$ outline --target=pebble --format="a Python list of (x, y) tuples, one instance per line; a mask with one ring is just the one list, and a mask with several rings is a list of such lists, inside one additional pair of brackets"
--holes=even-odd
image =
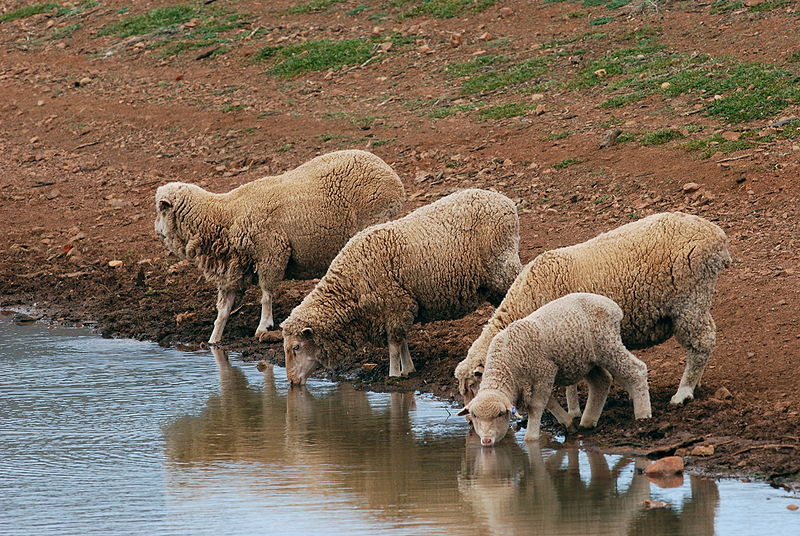
[(674, 474), (681, 473), (684, 468), (684, 463), (683, 458), (676, 456), (670, 456), (659, 459), (647, 466), (643, 471), (647, 474)]
[(122, 260), (112, 260), (108, 262), (108, 266), (114, 268), (120, 267), (124, 264)]
[(715, 451), (714, 445), (697, 445), (690, 451), (690, 455), (697, 456), (709, 456), (714, 455)]
[(682, 187), (683, 192), (686, 193), (692, 193), (700, 189), (700, 185), (698, 183), (692, 182), (688, 182), (690, 183), (685, 183)]
[(787, 504), (787, 509), (791, 511), (797, 511), (800, 507), (796, 504), (789, 504), (788, 506)]
[(731, 392), (725, 387), (720, 387), (720, 388), (716, 390), (714, 394), (714, 398), (722, 400), (730, 399), (734, 397), (733, 396)]
[(88, 77), (84, 77), (80, 79), (79, 84), (82, 87), (88, 85), (92, 82), (92, 79)]

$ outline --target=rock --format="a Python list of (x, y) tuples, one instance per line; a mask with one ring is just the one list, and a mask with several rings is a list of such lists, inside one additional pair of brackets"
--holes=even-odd
[(692, 193), (700, 189), (700, 185), (698, 183), (692, 182), (688, 182), (690, 183), (685, 183), (682, 187), (682, 191), (685, 193)]
[(709, 456), (714, 455), (715, 451), (714, 445), (699, 445), (692, 448), (689, 455), (696, 456)]
[(601, 140), (600, 145), (601, 148), (606, 148), (616, 144), (618, 136), (623, 132), (619, 129), (610, 129), (605, 132)]
[(16, 313), (12, 318), (12, 322), (16, 324), (22, 324), (31, 323), (35, 322), (41, 318), (40, 316), (34, 316), (24, 313)]
[(507, 17), (512, 16), (514, 12), (513, 11), (510, 7), (505, 6), (505, 7), (500, 8), (499, 12), (502, 17)]
[(605, 77), (607, 73), (606, 69), (599, 69), (595, 71), (594, 72), (595, 76), (600, 77), (600, 78)]
[(739, 177), (735, 180), (736, 184), (740, 184), (744, 183), (747, 180), (746, 177)]
[(535, 93), (530, 96), (530, 100), (534, 101), (538, 101), (544, 99), (544, 94), (540, 93)]
[(197, 312), (184, 312), (176, 315), (175, 317), (176, 325), (180, 325), (185, 322), (192, 320), (197, 316)]
[(257, 370), (263, 372), (269, 368), (269, 364), (266, 360), (262, 359), (257, 362), (256, 366)]
[(787, 504), (787, 509), (791, 511), (797, 511), (800, 507), (796, 504), (789, 504), (788, 506)]
[(120, 267), (124, 264), (122, 260), (112, 260), (108, 262), (108, 266), (114, 268)]
[(667, 82), (663, 82), (660, 87), (663, 89), (668, 89), (670, 86), (671, 88), (671, 83)]
[(659, 459), (647, 466), (644, 470), (645, 474), (652, 475), (654, 474), (659, 475), (664, 475), (677, 474), (682, 472), (684, 468), (684, 463), (683, 458), (676, 456), (670, 456)]
[(47, 200), (52, 200), (60, 196), (61, 192), (57, 189), (52, 189), (46, 196)]
[(378, 365), (375, 363), (365, 363), (361, 365), (361, 368), (366, 371), (371, 371), (375, 369)]
[(733, 398), (733, 396), (731, 392), (725, 387), (720, 387), (720, 388), (716, 390), (714, 394), (714, 398), (716, 398), (720, 400), (725, 400)]
[(477, 39), (481, 41), (489, 41), (493, 38), (492, 34), (488, 32), (485, 32), (480, 35)]
[(451, 33), (449, 39), (449, 43), (453, 48), (457, 47), (461, 45), (463, 41), (463, 37), (461, 33)]
[(92, 79), (88, 77), (84, 77), (80, 79), (79, 84), (81, 87), (89, 85), (91, 82), (92, 84)]
[(534, 110), (534, 114), (538, 116), (543, 115), (547, 110), (546, 106), (542, 104), (538, 104)]
[(738, 141), (741, 137), (741, 133), (737, 132), (730, 131), (726, 131), (721, 134), (722, 138), (728, 141)]
[(662, 508), (667, 507), (672, 505), (663, 501), (657, 500), (653, 500), (647, 499), (642, 503), (644, 507), (649, 509), (656, 508)]

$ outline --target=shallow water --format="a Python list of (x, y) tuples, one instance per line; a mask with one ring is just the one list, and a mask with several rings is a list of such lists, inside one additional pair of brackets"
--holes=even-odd
[[(518, 434), (493, 449), (482, 449), (449, 404), (426, 396), (403, 393), (380, 394), (357, 391), (348, 385), (313, 379), (307, 389), (289, 389), (283, 368), (275, 367), (259, 373), (253, 365), (207, 351), (181, 352), (138, 341), (102, 339), (84, 330), (15, 325), (0, 316), (0, 535), (134, 534), (163, 535), (282, 534), (409, 534), (676, 535), (798, 534), (800, 515), (785, 508), (799, 499), (769, 486), (687, 476), (676, 488), (663, 489), (634, 470), (644, 462), (631, 458), (590, 453), (556, 444), (527, 449)], [(665, 508), (646, 509), (646, 499), (668, 502)]]

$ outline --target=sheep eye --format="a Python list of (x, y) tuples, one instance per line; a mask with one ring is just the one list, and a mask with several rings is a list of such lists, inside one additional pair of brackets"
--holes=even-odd
[(300, 345), (299, 344), (295, 344), (294, 346), (293, 344), (292, 350), (297, 351), (300, 349)]

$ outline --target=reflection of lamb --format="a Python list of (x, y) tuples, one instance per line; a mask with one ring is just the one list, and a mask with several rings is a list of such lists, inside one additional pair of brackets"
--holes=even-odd
[(325, 154), (281, 175), (255, 180), (224, 194), (210, 193), (196, 185), (174, 182), (161, 186), (156, 193), (156, 231), (168, 249), (178, 257), (192, 260), (202, 271), (205, 277), (218, 285), (217, 316), (209, 343), (219, 343), (236, 297), (252, 279), (256, 279), (262, 292), (260, 321), (255, 335), (261, 340), (273, 325), (272, 292), (279, 281), (286, 277), (309, 278), (322, 276), (330, 262), (350, 237), (367, 226), (389, 220), (399, 212), (404, 196), (403, 184), (392, 169), (380, 158), (366, 151), (350, 150)]
[(651, 414), (646, 365), (627, 350), (620, 337), (620, 324), (623, 314), (619, 306), (607, 297), (586, 293), (572, 293), (548, 303), (523, 319), (515, 321), (493, 338), (488, 350), (482, 383), (477, 395), (458, 415), (469, 415), (483, 445), (491, 446), (505, 436), (515, 403), (526, 408), (530, 412), (525, 441), (538, 441), (542, 414), (546, 406), (563, 425), (570, 427), (571, 420), (552, 395), (553, 385), (572, 385), (584, 377), (589, 385), (587, 406), (580, 423), (584, 427), (596, 427), (613, 378), (631, 395), (636, 419), (649, 418)]
[(287, 373), (293, 383), (304, 383), (311, 373), (321, 365), (332, 369), (339, 357), (352, 349), (353, 344), (364, 340), (379, 344), (389, 339), (389, 376), (407, 375), (415, 370), (405, 338), (413, 323), (459, 318), (473, 311), (486, 300), (499, 303), (521, 267), (518, 254), (518, 217), (513, 202), (503, 195), (485, 190), (469, 189), (451, 194), (431, 204), (419, 208), (400, 219), (368, 228), (353, 237), (332, 262), (328, 272), (282, 324)]
[[(561, 448), (549, 454), (537, 445), (529, 444), (527, 457), (515, 442), (504, 441), (494, 449), (467, 446), (467, 463), (458, 478), (460, 492), (472, 511), (480, 533), (488, 535), (545, 534), (554, 536), (564, 534), (632, 534), (631, 530), (643, 512), (643, 502), (650, 497), (650, 485), (645, 475), (635, 472), (630, 481), (626, 480), (631, 470), (625, 471), (635, 462), (630, 458), (623, 457), (611, 468), (606, 456), (600, 453), (569, 448)], [(580, 460), (581, 454), (587, 458), (588, 466), (581, 467)]]
[[(456, 368), (459, 390), (467, 404), (477, 392), (487, 350), (493, 337), (512, 322), (524, 317), (551, 300), (572, 292), (589, 292), (607, 296), (619, 304), (625, 315), (621, 324), (623, 342), (630, 349), (644, 348), (662, 343), (673, 335), (689, 352), (678, 392), (671, 399), (672, 404), (680, 404), (692, 398), (715, 344), (715, 325), (710, 313), (712, 297), (720, 271), (731, 263), (725, 234), (719, 227), (699, 217), (676, 212), (656, 214), (600, 235), (584, 243), (542, 253), (524, 268), (464, 359)], [(568, 389), (571, 416), (580, 414), (575, 387)]]

